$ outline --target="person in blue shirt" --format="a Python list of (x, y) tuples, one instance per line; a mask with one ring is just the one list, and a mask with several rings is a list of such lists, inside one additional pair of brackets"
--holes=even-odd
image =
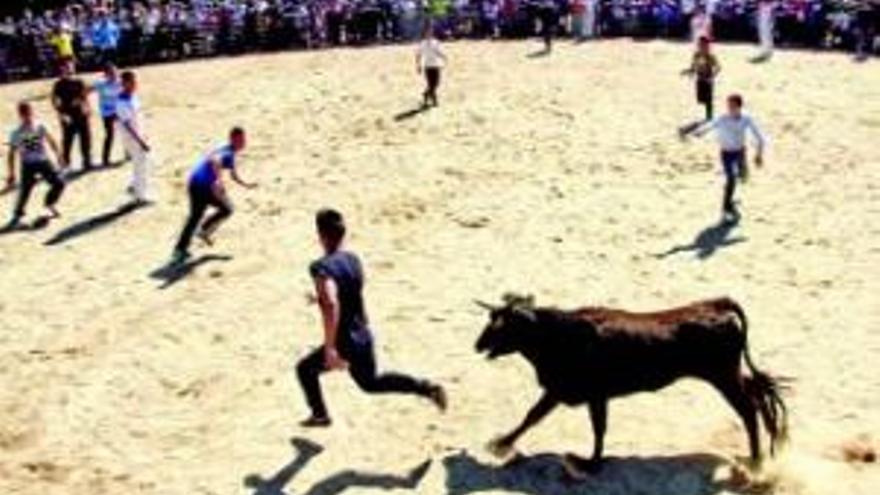
[(103, 150), (102, 163), (105, 168), (110, 165), (110, 157), (115, 136), (114, 131), (116, 118), (118, 98), (122, 90), (121, 84), (119, 80), (117, 68), (112, 63), (108, 63), (104, 68), (103, 78), (93, 84), (92, 88), (98, 95), (99, 100), (98, 105), (100, 114), (103, 121), (105, 136)]
[(92, 27), (92, 41), (99, 54), (99, 58), (102, 63), (110, 63), (115, 62), (120, 38), (120, 29), (116, 22), (103, 10)]
[[(212, 237), (221, 223), (233, 214), (233, 207), (228, 197), (223, 179), (223, 170), (228, 171), (233, 181), (248, 189), (255, 188), (256, 184), (243, 181), (238, 174), (236, 168), (236, 155), (246, 147), (246, 134), (244, 129), (237, 127), (230, 132), (228, 143), (209, 154), (199, 161), (190, 174), (188, 186), (190, 213), (174, 251), (174, 261), (181, 262), (190, 257), (189, 248), (192, 238), (200, 224), (199, 238), (209, 245), (213, 244)], [(202, 223), (202, 219), (210, 205), (217, 210)]]
[(310, 274), (315, 284), (316, 298), (322, 314), (324, 343), (300, 361), (296, 369), (299, 381), (311, 410), (311, 416), (300, 424), (304, 427), (328, 427), (332, 423), (322, 396), (319, 379), (322, 373), (346, 368), (355, 382), (363, 391), (373, 394), (392, 393), (417, 395), (430, 400), (442, 411), (447, 408), (447, 396), (442, 386), (395, 372), (378, 373), (373, 338), (362, 292), (364, 284), (363, 266), (356, 254), (342, 248), (346, 230), (343, 216), (337, 210), (325, 209), (316, 214), (316, 226), (319, 239), (324, 251), (324, 256), (310, 265)]

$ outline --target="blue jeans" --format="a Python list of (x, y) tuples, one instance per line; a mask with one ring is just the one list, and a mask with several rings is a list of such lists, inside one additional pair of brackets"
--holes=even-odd
[(725, 184), (723, 200), (723, 211), (726, 213), (736, 213), (735, 205), (733, 200), (736, 188), (737, 181), (746, 176), (747, 172), (746, 151), (744, 149), (735, 151), (721, 151), (721, 159), (726, 180)]

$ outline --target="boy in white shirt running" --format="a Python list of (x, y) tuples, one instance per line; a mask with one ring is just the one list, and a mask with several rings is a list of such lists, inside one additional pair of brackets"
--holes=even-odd
[(439, 86), (441, 78), (441, 71), (446, 60), (446, 55), (442, 52), (439, 41), (435, 38), (432, 26), (426, 26), (423, 32), (423, 38), (419, 46), (416, 57), (417, 73), (424, 73), (426, 80), (426, 89), (423, 94), (423, 106), (426, 108), (430, 106), (438, 106), (437, 90)]
[(128, 188), (129, 193), (137, 203), (147, 203), (152, 201), (149, 192), (150, 147), (143, 133), (141, 118), (140, 102), (136, 95), (138, 85), (135, 72), (127, 71), (122, 74), (122, 90), (118, 98), (116, 113), (116, 125), (124, 148), (134, 164), (132, 180)]
[(722, 220), (726, 223), (735, 223), (740, 219), (740, 214), (735, 205), (734, 196), (737, 180), (747, 180), (748, 174), (746, 148), (746, 131), (750, 132), (755, 140), (757, 149), (754, 161), (759, 168), (763, 165), (763, 151), (765, 144), (765, 138), (751, 117), (742, 112), (743, 98), (737, 94), (732, 94), (727, 99), (728, 112), (706, 123), (693, 133), (698, 136), (702, 136), (711, 130), (715, 130), (718, 138), (721, 151), (721, 160), (726, 180), (722, 204), (723, 214)]

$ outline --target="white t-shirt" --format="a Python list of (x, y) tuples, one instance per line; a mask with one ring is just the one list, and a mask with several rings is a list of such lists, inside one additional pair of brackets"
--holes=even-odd
[(765, 138), (751, 117), (743, 113), (738, 119), (726, 114), (718, 117), (705, 126), (706, 130), (712, 129), (716, 131), (719, 144), (723, 151), (739, 151), (745, 149), (746, 141), (746, 131), (750, 132), (753, 136), (756, 142), (758, 151), (762, 151), (765, 146)]
[(443, 62), (444, 58), (441, 50), (439, 41), (436, 39), (430, 38), (432, 39), (423, 40), (420, 44), (418, 50), (422, 66), (425, 68), (439, 68), (443, 67)]
[(126, 124), (132, 129), (140, 135), (142, 135), (142, 129), (140, 119), (140, 102), (136, 95), (127, 95), (121, 94), (118, 100), (116, 110), (116, 114), (119, 121)]

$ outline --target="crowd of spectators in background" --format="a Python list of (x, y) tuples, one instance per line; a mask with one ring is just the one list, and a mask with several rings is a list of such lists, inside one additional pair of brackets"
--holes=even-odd
[[(687, 38), (690, 28), (690, 19), (698, 10), (711, 13), (714, 38), (722, 40), (755, 40), (756, 0), (173, 0), (110, 1), (100, 0), (73, 0), (63, 9), (41, 12), (23, 11), (19, 17), (0, 20), (0, 81), (54, 75), (60, 59), (75, 59), (82, 69), (95, 69), (107, 62), (130, 65), (257, 51), (410, 41), (418, 37), (425, 22), (431, 20), (440, 38), (521, 38), (535, 35), (547, 9), (555, 11), (554, 22), (558, 20), (557, 33), (581, 38), (627, 36), (642, 38)], [(780, 0), (775, 3), (775, 36), (778, 45), (877, 52), (879, 0)]]

